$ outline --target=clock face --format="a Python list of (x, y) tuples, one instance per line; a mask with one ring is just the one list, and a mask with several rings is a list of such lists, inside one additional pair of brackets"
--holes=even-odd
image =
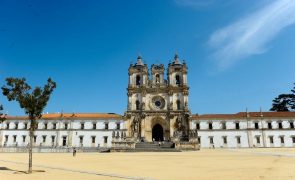
[(165, 105), (165, 101), (163, 97), (159, 96), (156, 96), (152, 98), (152, 100), (151, 104), (154, 110), (159, 110), (163, 109)]

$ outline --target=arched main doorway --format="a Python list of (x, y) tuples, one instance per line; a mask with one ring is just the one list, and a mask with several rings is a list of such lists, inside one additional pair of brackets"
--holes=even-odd
[(152, 136), (153, 140), (158, 141), (163, 141), (164, 139), (163, 135), (164, 133), (163, 127), (159, 124), (157, 124), (153, 127), (152, 132)]

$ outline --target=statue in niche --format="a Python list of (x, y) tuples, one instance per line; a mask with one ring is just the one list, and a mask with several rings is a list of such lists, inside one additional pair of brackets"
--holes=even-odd
[(133, 120), (133, 133), (138, 135), (139, 133), (140, 119), (139, 115), (136, 115)]
[(177, 130), (180, 131), (182, 130), (182, 124), (183, 118), (180, 114), (177, 118), (176, 122), (177, 124)]

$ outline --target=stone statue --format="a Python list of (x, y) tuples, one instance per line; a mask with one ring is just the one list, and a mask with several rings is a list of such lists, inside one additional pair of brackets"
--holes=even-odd
[(133, 120), (133, 132), (138, 134), (139, 132), (140, 119), (139, 115), (136, 115)]
[(177, 118), (177, 127), (178, 131), (181, 131), (182, 129), (182, 124), (183, 118), (180, 114)]

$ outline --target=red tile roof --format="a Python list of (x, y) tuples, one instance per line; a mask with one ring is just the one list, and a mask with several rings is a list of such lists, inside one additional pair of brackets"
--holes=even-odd
[(198, 115), (194, 115), (193, 114), (192, 119), (196, 120), (207, 119), (242, 119), (247, 117), (247, 113), (249, 118), (259, 118), (263, 117), (264, 118), (295, 118), (295, 112), (247, 112), (249, 113), (243, 112), (238, 112), (240, 113), (232, 114), (210, 114)]
[[(41, 119), (49, 120), (68, 119), (109, 119), (120, 120), (124, 118), (120, 115), (111, 113), (61, 113), (55, 113), (51, 114), (44, 114)], [(26, 120), (29, 118), (26, 116), (7, 116), (7, 120)]]

